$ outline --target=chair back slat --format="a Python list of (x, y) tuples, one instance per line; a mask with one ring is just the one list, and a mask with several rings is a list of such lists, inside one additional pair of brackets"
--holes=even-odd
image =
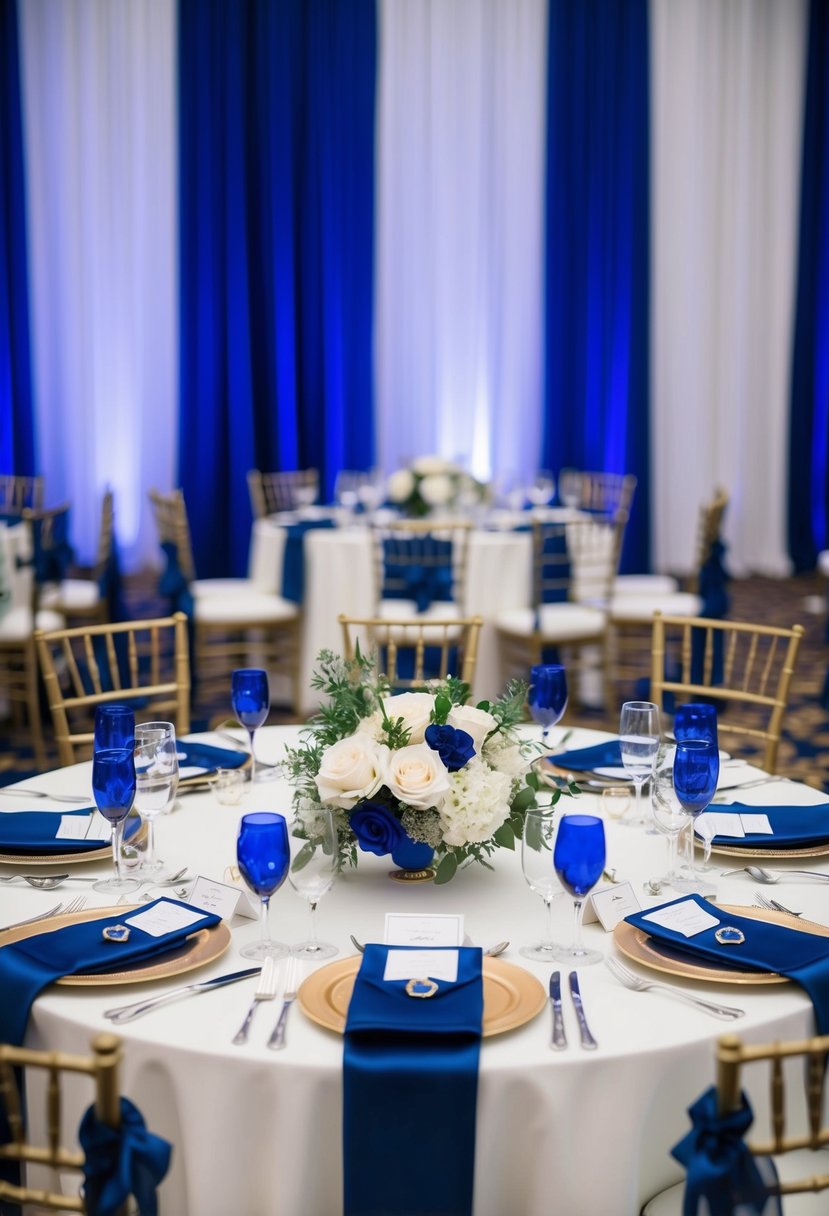
[(10, 474), (0, 474), (0, 514), (21, 515), (24, 509), (40, 510), (43, 506), (44, 498), (44, 479), (39, 476), (25, 476)]
[(247, 478), (252, 510), (255, 518), (261, 518), (281, 512), (312, 505), (317, 501), (319, 494), (319, 471), (313, 468), (298, 470), (287, 470), (271, 472), (249, 471)]
[(149, 494), (160, 544), (169, 544), (175, 547), (179, 567), (186, 581), (191, 583), (196, 576), (189, 523), (183, 492), (179, 489), (174, 489), (167, 494), (151, 489)]
[(622, 510), (629, 517), (638, 480), (634, 475), (602, 471), (588, 471), (571, 468), (562, 468), (559, 474), (559, 498), (563, 502), (578, 509), (608, 515)]
[[(483, 622), (481, 617), (425, 618), (418, 620), (407, 618), (364, 617), (358, 618), (340, 614), (339, 621), (343, 634), (345, 659), (353, 660), (358, 642), (363, 654), (373, 654), (378, 674), (386, 676), (392, 689), (423, 687), (432, 679), (445, 679), (450, 673), (472, 686), (476, 667), (479, 634)], [(403, 656), (411, 660), (404, 667)]]

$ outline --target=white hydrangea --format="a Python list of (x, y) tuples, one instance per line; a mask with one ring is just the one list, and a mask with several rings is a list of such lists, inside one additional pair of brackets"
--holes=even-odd
[(401, 503), (406, 501), (415, 490), (415, 478), (410, 469), (400, 469), (389, 477), (386, 488), (387, 497), (393, 502)]
[(484, 750), (484, 758), (493, 768), (507, 775), (512, 779), (523, 776), (529, 768), (529, 760), (522, 752), (520, 745), (506, 740), (500, 734), (491, 739)]
[(357, 732), (364, 733), (377, 742), (382, 742), (385, 737), (382, 727), (384, 719), (381, 710), (377, 710), (369, 716), (360, 720), (357, 727)]
[(307, 797), (300, 797), (295, 800), (295, 808), (296, 816), (304, 829), (305, 833), (309, 839), (318, 839), (322, 837), (325, 831), (325, 821), (328, 810)]
[(463, 846), (472, 842), (481, 842), (490, 838), (508, 816), (512, 780), (507, 774), (491, 768), (476, 756), (465, 767), (450, 775), (450, 787), (440, 808), (440, 817), (445, 845)]
[(447, 504), (452, 500), (455, 490), (452, 480), (447, 474), (431, 474), (423, 477), (419, 487), (420, 494), (424, 502), (430, 506), (442, 506)]
[(440, 474), (452, 474), (456, 472), (459, 466), (439, 456), (430, 454), (418, 457), (412, 462), (411, 469), (418, 475), (424, 477)]

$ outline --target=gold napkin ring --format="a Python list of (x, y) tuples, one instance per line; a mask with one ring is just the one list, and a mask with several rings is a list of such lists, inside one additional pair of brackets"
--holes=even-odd
[(438, 985), (435, 981), (428, 977), (421, 978), (410, 978), (407, 983), (405, 990), (408, 996), (423, 999), (427, 999), (433, 996), (438, 990)]
[(113, 926), (106, 926), (102, 932), (102, 936), (105, 941), (119, 943), (124, 943), (129, 940), (131, 929), (126, 925), (122, 924), (118, 924)]
[(718, 943), (726, 945), (737, 945), (742, 944), (745, 940), (745, 935), (739, 928), (732, 926), (723, 926), (715, 931), (715, 938)]

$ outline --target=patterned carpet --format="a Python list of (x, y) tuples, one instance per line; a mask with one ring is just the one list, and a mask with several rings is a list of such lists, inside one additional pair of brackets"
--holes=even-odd
[[(793, 681), (778, 763), (778, 772), (829, 791), (829, 711), (823, 709), (820, 702), (829, 654), (829, 648), (824, 639), (824, 585), (816, 574), (784, 580), (753, 578), (732, 581), (729, 585), (731, 597), (730, 618), (788, 626), (800, 622), (806, 631)], [(0, 785), (29, 776), (35, 771), (25, 737), (12, 731), (10, 722), (0, 722)], [(156, 599), (146, 579), (129, 580), (125, 589), (128, 614), (137, 618), (164, 614), (165, 606)], [(199, 730), (230, 716), (229, 702), (197, 705), (192, 724), (193, 730)], [(567, 719), (570, 725), (604, 726), (599, 714)], [(274, 707), (268, 720), (272, 723), (291, 721), (290, 711)], [(47, 739), (50, 733), (49, 713), (46, 709)]]

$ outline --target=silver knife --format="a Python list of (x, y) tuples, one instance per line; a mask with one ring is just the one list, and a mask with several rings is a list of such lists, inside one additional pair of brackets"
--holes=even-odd
[(553, 971), (550, 977), (549, 986), (550, 999), (553, 1013), (553, 1025), (550, 1045), (552, 1049), (561, 1050), (567, 1048), (567, 1041), (564, 1027), (561, 992), (561, 979), (559, 971)]
[(132, 1020), (155, 1008), (178, 999), (184, 996), (207, 991), (237, 982), (260, 973), (261, 967), (253, 967), (176, 989), (161, 996), (104, 1011), (104, 1016), (113, 1022), (118, 1024)]
[(594, 1050), (599, 1046), (590, 1031), (586, 1019), (579, 987), (577, 971), (571, 971), (569, 975), (569, 983), (571, 994), (576, 1012), (579, 1026), (582, 1048), (588, 1050)]

